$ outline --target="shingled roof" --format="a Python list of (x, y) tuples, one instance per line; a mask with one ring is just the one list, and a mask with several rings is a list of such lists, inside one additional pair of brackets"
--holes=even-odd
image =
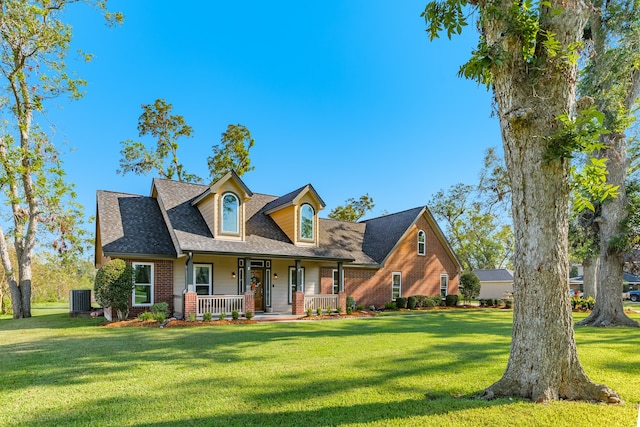
[(102, 247), (105, 254), (112, 256), (121, 256), (125, 254), (145, 255), (159, 257), (175, 257), (177, 254), (156, 199), (138, 195), (105, 191), (97, 191), (97, 224)]
[(425, 210), (425, 207), (418, 207), (416, 208), (360, 222), (366, 226), (364, 235), (363, 246), (363, 251), (380, 264), (385, 260), (407, 230), (418, 218)]
[(473, 271), (477, 275), (481, 282), (513, 282), (513, 275), (509, 270), (505, 269), (479, 269)]
[(177, 256), (185, 252), (213, 253), (226, 255), (295, 258), (352, 262), (356, 264), (376, 266), (381, 265), (412, 224), (427, 210), (425, 206), (356, 223), (325, 219), (319, 219), (319, 243), (317, 247), (294, 245), (267, 213), (273, 209), (293, 201), (307, 186), (302, 187), (282, 197), (253, 193), (245, 207), (246, 218), (245, 241), (215, 239), (195, 203), (191, 203), (208, 190), (208, 186), (154, 178), (152, 188), (152, 197), (102, 191), (98, 191), (98, 214), (104, 255), (140, 255)]

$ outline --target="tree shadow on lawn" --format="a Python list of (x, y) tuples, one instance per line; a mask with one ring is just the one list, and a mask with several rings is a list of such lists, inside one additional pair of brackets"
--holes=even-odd
[[(66, 330), (64, 321), (60, 334), (30, 340), (22, 336), (16, 342), (0, 344), (0, 389), (13, 390), (43, 385), (59, 386), (62, 394), (65, 386), (96, 383), (99, 377), (125, 381), (132, 375), (131, 367), (167, 362), (170, 370), (204, 370), (198, 379), (181, 379), (170, 377), (159, 385), (162, 389), (153, 398), (144, 395), (144, 390), (101, 399), (86, 398), (70, 407), (43, 410), (23, 415), (31, 420), (29, 424), (48, 425), (83, 424), (87, 419), (100, 420), (113, 409), (118, 414), (109, 420), (116, 424), (147, 426), (165, 426), (183, 423), (189, 425), (331, 425), (360, 422), (364, 423), (431, 415), (512, 403), (508, 400), (482, 401), (467, 395), (457, 399), (460, 390), (469, 390), (450, 379), (460, 371), (471, 372), (476, 366), (490, 369), (486, 386), (499, 378), (508, 356), (511, 326), (503, 321), (489, 322), (494, 317), (452, 319), (438, 315), (410, 319), (402, 317), (347, 321), (309, 322), (184, 329), (110, 328), (89, 327), (85, 330)], [(186, 417), (179, 413), (168, 422), (139, 420), (132, 411), (120, 413), (112, 405), (145, 405), (150, 398), (163, 402), (168, 412), (193, 397), (188, 390), (201, 389), (203, 382), (211, 384), (203, 398), (213, 401), (221, 396), (221, 383), (245, 381), (247, 388), (234, 383), (233, 394), (256, 408), (256, 413), (240, 409), (237, 414), (224, 413)], [(333, 395), (356, 396), (364, 387), (376, 392), (428, 390), (429, 385), (421, 382), (426, 378), (448, 375), (443, 384), (422, 399), (407, 399), (382, 403), (331, 404), (316, 410), (285, 410), (275, 413), (270, 410), (275, 405), (294, 405)], [(270, 353), (247, 355), (247, 350), (272, 341), (293, 348), (306, 344), (317, 338), (329, 344), (326, 354), (310, 354), (325, 366), (312, 365), (296, 372), (294, 358), (291, 371), (269, 372)], [(333, 346), (334, 339), (341, 337), (359, 347), (365, 345), (373, 334), (382, 336), (397, 351), (384, 355), (363, 352), (362, 357), (345, 361), (340, 356), (349, 348)], [(257, 374), (269, 376), (255, 385), (245, 379), (233, 379), (224, 363), (257, 365), (265, 361), (265, 368)], [(329, 373), (332, 369), (353, 370), (354, 376), (323, 377), (323, 370)], [(415, 340), (409, 354), (402, 347), (403, 340)], [(481, 335), (482, 339), (468, 340), (469, 335)], [(277, 388), (271, 387), (270, 378), (277, 382)]]
[(62, 413), (33, 414), (27, 422), (40, 426), (81, 425), (88, 424), (86, 420), (94, 420), (91, 424), (100, 425), (104, 419), (100, 414), (109, 414), (109, 425), (134, 425), (138, 427), (165, 427), (178, 425), (199, 426), (304, 426), (308, 427), (360, 423), (390, 422), (395, 421), (410, 426), (411, 418), (444, 415), (461, 411), (511, 405), (518, 402), (505, 399), (489, 401), (472, 398), (456, 398), (449, 396), (439, 396), (435, 399), (414, 399), (385, 402), (323, 407), (318, 409), (302, 410), (287, 410), (279, 412), (256, 411), (251, 413), (202, 415), (198, 416), (181, 415), (177, 417), (171, 415), (171, 408), (167, 407), (168, 416), (164, 417), (168, 421), (160, 421), (157, 416), (152, 420), (113, 409), (123, 405), (123, 400), (128, 407), (143, 407), (148, 404), (148, 398), (143, 397), (123, 396), (118, 398), (96, 399)]
[[(477, 334), (480, 330), (500, 336), (489, 336), (480, 343), (466, 344), (463, 336), (454, 342), (438, 343), (438, 337), (445, 336), (451, 341), (451, 327), (443, 326), (443, 319), (415, 319), (397, 318), (368, 321), (338, 321), (271, 324), (227, 327), (158, 329), (140, 328), (101, 328), (92, 326), (93, 319), (54, 319), (60, 330), (31, 339), (21, 334), (17, 342), (0, 343), (0, 366), (4, 366), (0, 378), (0, 385), (14, 389), (39, 385), (54, 385), (61, 386), (91, 382), (95, 376), (110, 376), (127, 375), (131, 365), (170, 361), (172, 366), (187, 369), (210, 366), (214, 363), (256, 362), (269, 361), (270, 354), (248, 355), (247, 348), (254, 348), (269, 342), (276, 342), (295, 347), (303, 340), (327, 340), (331, 353), (326, 354), (328, 358), (334, 357), (339, 361), (341, 352), (350, 350), (343, 348), (333, 348), (332, 343), (341, 337), (355, 346), (366, 346), (369, 335), (389, 334), (397, 339), (398, 334), (405, 340), (425, 340), (417, 356), (412, 356), (413, 362), (428, 359), (430, 354), (464, 354), (465, 358), (449, 357), (450, 363), (444, 364), (431, 362), (411, 372), (398, 373), (403, 363), (402, 357), (394, 360), (380, 360), (371, 369), (393, 365), (388, 374), (390, 378), (399, 375), (416, 375), (433, 370), (434, 374), (455, 368), (457, 363), (468, 363), (469, 355), (480, 360), (490, 357), (499, 357), (508, 351), (508, 344), (497, 346), (494, 341), (508, 342), (509, 327), (497, 326), (491, 331), (486, 324), (469, 323), (474, 326), (466, 332)], [(46, 322), (30, 322), (27, 318), (24, 326), (35, 326), (39, 323), (43, 327)], [(69, 330), (69, 326), (86, 325), (83, 331)], [(375, 360), (375, 354), (366, 354), (366, 360)], [(330, 387), (326, 387), (327, 393), (335, 391)], [(460, 325), (458, 333), (466, 328)]]

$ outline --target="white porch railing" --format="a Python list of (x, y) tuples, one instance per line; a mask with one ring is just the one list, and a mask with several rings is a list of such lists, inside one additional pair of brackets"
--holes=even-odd
[(304, 306), (305, 312), (309, 307), (314, 311), (318, 308), (325, 310), (328, 306), (332, 311), (336, 311), (339, 304), (339, 296), (332, 294), (315, 294), (317, 295), (304, 296)]
[(233, 310), (237, 310), (239, 314), (245, 314), (245, 299), (243, 295), (197, 295), (197, 316), (199, 317), (208, 312), (215, 316), (223, 312), (226, 314), (231, 315)]

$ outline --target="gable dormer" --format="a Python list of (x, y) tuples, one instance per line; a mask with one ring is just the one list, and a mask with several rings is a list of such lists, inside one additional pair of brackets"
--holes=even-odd
[(246, 202), (251, 198), (253, 194), (236, 173), (232, 170), (215, 182), (204, 192), (192, 202), (199, 210), (214, 237), (219, 239), (240, 240), (245, 240), (245, 224), (246, 220), (245, 209)]
[(309, 184), (303, 187), (277, 199), (270, 203), (265, 209), (265, 213), (270, 216), (293, 243), (302, 246), (318, 246), (319, 238), (319, 227), (318, 214), (326, 205), (312, 186)]

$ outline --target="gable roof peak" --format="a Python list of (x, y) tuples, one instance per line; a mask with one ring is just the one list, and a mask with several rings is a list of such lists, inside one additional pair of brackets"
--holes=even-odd
[(197, 205), (199, 203), (204, 199), (211, 194), (216, 193), (222, 186), (222, 185), (231, 180), (233, 180), (241, 189), (244, 193), (243, 197), (246, 201), (254, 195), (242, 180), (238, 174), (232, 169), (223, 176), (218, 179), (211, 184), (201, 195), (195, 198), (192, 202), (193, 205)]
[(291, 205), (297, 204), (302, 197), (307, 193), (311, 193), (313, 197), (317, 200), (320, 206), (320, 210), (327, 206), (311, 184), (309, 183), (278, 198), (265, 205), (264, 209), (265, 213), (269, 214)]

